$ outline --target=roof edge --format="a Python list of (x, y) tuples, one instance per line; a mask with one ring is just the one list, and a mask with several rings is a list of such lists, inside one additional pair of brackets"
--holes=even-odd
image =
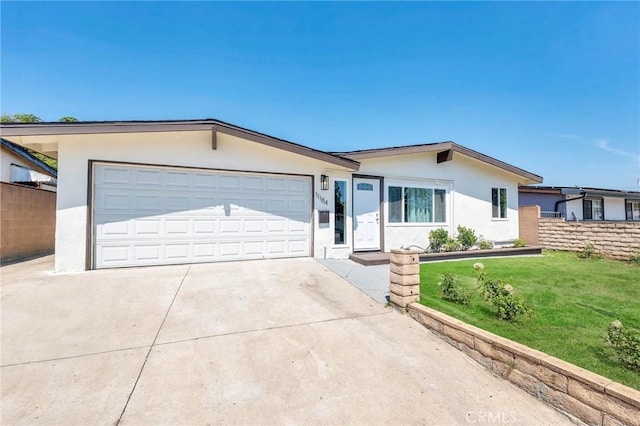
[(457, 152), (471, 158), (481, 161), (522, 177), (535, 183), (542, 183), (544, 179), (540, 176), (471, 149), (458, 144), (452, 141), (445, 141), (432, 143), (381, 148), (365, 150), (360, 150), (334, 154), (339, 155), (356, 160), (360, 160), (370, 158), (376, 158), (394, 155), (403, 155), (427, 152), (450, 150)]
[(292, 142), (215, 119), (198, 119), (196, 120), (161, 120), (139, 121), (106, 121), (74, 122), (4, 123), (0, 126), (0, 136), (32, 136), (78, 134), (126, 133), (151, 132), (216, 130), (255, 142), (354, 170), (359, 170), (360, 163), (355, 160), (325, 152)]

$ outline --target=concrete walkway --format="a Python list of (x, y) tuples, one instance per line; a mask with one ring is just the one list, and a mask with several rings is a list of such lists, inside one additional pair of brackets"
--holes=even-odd
[(390, 268), (389, 264), (365, 266), (347, 259), (343, 260), (333, 259), (319, 259), (317, 261), (343, 278), (376, 301), (383, 304), (388, 302), (389, 288), (389, 280)]
[(106, 270), (64, 275), (52, 273), (52, 257), (1, 267), (2, 316), (1, 361), (2, 424), (134, 425), (213, 424), (458, 424), (495, 422), (528, 425), (552, 425), (571, 424), (567, 418), (507, 382), (496, 377), (409, 318), (372, 300), (312, 258)]

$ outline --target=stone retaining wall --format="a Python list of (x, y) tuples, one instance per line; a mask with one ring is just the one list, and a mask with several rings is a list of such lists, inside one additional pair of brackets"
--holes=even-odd
[(633, 253), (640, 251), (640, 222), (594, 221), (567, 221), (563, 219), (547, 218), (538, 218), (540, 246), (549, 249), (572, 251), (582, 251), (588, 243), (595, 247), (597, 253), (610, 258), (628, 260)]
[(549, 404), (589, 425), (617, 426), (622, 425), (640, 426), (640, 392), (556, 358), (544, 353), (485, 331), (416, 303), (412, 303), (406, 308), (409, 315), (416, 320), (493, 372)]

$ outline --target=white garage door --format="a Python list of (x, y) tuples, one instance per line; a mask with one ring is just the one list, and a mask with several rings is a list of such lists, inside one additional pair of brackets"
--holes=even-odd
[(310, 256), (311, 235), (311, 181), (309, 177), (299, 176), (227, 172), (143, 166), (94, 164), (93, 212), (94, 263), (96, 268), (205, 262), (228, 260)]

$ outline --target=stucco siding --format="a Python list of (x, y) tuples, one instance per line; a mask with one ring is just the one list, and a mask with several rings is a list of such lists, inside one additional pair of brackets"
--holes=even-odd
[[(608, 197), (595, 197), (603, 199), (604, 213), (604, 220), (611, 221), (622, 221), (626, 220), (625, 199), (616, 197)], [(567, 220), (572, 220), (572, 213), (575, 213), (576, 219), (579, 220), (584, 220), (583, 209), (583, 199), (567, 201)]]
[[(326, 163), (303, 156), (247, 141), (230, 135), (218, 134), (218, 143), (216, 151), (211, 148), (211, 132), (204, 131), (172, 132), (123, 134), (69, 135), (59, 139), (59, 162), (56, 240), (56, 269), (60, 271), (77, 271), (85, 269), (88, 237), (86, 224), (89, 217), (88, 204), (88, 186), (89, 160), (94, 160), (217, 169), (309, 175), (314, 176), (313, 201), (314, 210), (312, 223), (317, 224), (317, 210), (333, 209), (332, 191), (320, 191), (319, 176), (323, 173), (329, 173)], [(329, 227), (319, 228), (313, 231), (315, 256), (332, 256), (333, 236)], [(332, 165), (332, 170), (339, 170), (339, 166)]]
[[(385, 221), (388, 221), (387, 187), (389, 182), (418, 180), (431, 183), (434, 188), (447, 188), (447, 222), (443, 224), (434, 224), (415, 226), (407, 224), (400, 226), (389, 225), (385, 227), (385, 251), (414, 244), (423, 247), (428, 247), (428, 234), (433, 229), (446, 228), (450, 233), (454, 233), (458, 225), (469, 227), (475, 230), (476, 234), (493, 241), (506, 241), (518, 238), (518, 179), (513, 175), (476, 160), (470, 159), (462, 155), (454, 155), (452, 161), (437, 164), (435, 151), (430, 153), (414, 154), (361, 160), (361, 167), (359, 173), (385, 177)], [(507, 219), (492, 219), (491, 191), (494, 187), (507, 189)]]

